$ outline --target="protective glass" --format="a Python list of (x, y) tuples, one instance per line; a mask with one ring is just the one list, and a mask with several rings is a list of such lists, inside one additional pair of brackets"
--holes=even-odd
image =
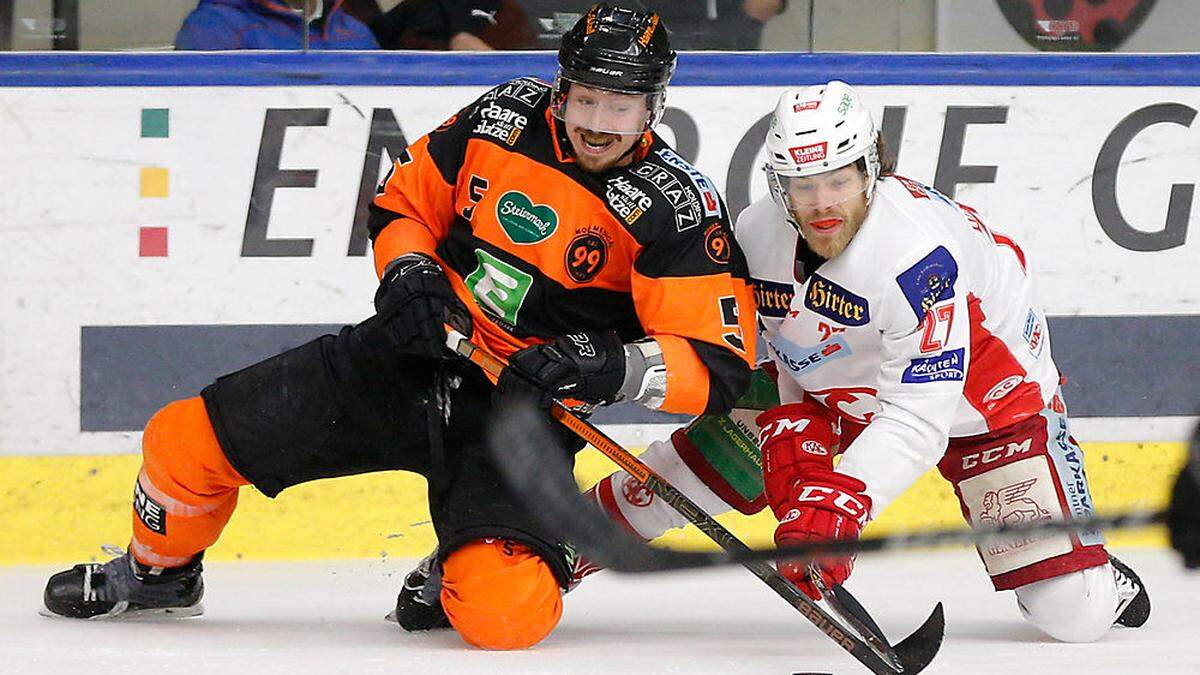
[(554, 116), (568, 125), (576, 126), (596, 132), (624, 135), (640, 134), (651, 127), (661, 106), (662, 94), (614, 92), (577, 83), (560, 76), (556, 82), (554, 98), (551, 109)]
[(851, 164), (849, 171), (844, 167), (809, 176), (792, 176), (779, 174), (768, 165), (767, 170), (768, 180), (771, 188), (790, 210), (807, 211), (836, 207), (867, 193), (871, 182)]

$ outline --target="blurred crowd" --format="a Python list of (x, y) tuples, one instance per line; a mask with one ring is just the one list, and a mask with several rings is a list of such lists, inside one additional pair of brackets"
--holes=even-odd
[[(372, 0), (201, 0), (186, 18), (175, 39), (176, 50), (293, 49), (303, 45), (306, 32), (308, 49), (377, 49), (485, 50), (556, 49), (560, 35), (582, 15), (594, 0), (402, 0), (395, 2)], [(646, 0), (642, 4), (660, 13), (678, 50), (757, 50), (763, 25), (786, 8), (787, 0)]]

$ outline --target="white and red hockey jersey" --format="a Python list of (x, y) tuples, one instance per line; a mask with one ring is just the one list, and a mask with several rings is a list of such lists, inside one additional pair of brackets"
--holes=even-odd
[(933, 189), (901, 176), (880, 178), (862, 227), (842, 253), (829, 262), (810, 254), (771, 197), (763, 197), (740, 214), (734, 233), (746, 256), (755, 288), (766, 351), (778, 366), (781, 401), (797, 401), (806, 392), (842, 418), (867, 427), (846, 447), (838, 470), (864, 481), (876, 515), (944, 455), (949, 437), (973, 436), (1001, 428), (1041, 412), (1055, 394), (1060, 380), (1051, 356), (1045, 317), (1036, 297), (1023, 252), (1012, 239), (987, 228), (972, 209), (954, 202)]

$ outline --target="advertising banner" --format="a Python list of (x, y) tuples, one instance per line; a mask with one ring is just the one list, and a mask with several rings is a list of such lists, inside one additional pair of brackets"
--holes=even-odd
[[(47, 69), (44, 61), (0, 61), (0, 286), (0, 455), (128, 452), (148, 416), (169, 400), (193, 395), (214, 377), (370, 315), (375, 284), (366, 231), (366, 204), (397, 153), (496, 83), (516, 74), (553, 75), (552, 56), (541, 54), (514, 66), (510, 55), (418, 61), (406, 72), (404, 54), (389, 54), (388, 69), (373, 69), (371, 60), (350, 54), (321, 61), (326, 76), (307, 83), (290, 64), (295, 56), (227, 58), (197, 75), (169, 56), (73, 56), (76, 70)], [(659, 131), (715, 184), (733, 215), (765, 194), (762, 147), (768, 116), (782, 87), (838, 77), (860, 86), (903, 173), (977, 209), (988, 226), (1017, 238), (1030, 260), (1050, 322), (1052, 344), (1073, 417), (1108, 420), (1095, 439), (1181, 439), (1200, 402), (1195, 383), (1200, 359), (1200, 208), (1194, 200), (1200, 144), (1198, 62), (1130, 61), (1122, 77), (1079, 78), (1077, 67), (1103, 74), (1114, 62), (1076, 57), (1070, 75), (1054, 78), (1061, 61), (1025, 61), (979, 72), (975, 59), (908, 61), (901, 57), (810, 56), (790, 77), (774, 55), (728, 55), (681, 66)], [(626, 407), (598, 419), (618, 424), (671, 421)]]

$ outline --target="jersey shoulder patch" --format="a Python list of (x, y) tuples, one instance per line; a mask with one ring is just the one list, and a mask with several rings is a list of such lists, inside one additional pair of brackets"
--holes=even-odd
[(507, 107), (520, 108), (530, 111), (537, 109), (547, 100), (551, 89), (550, 85), (535, 78), (529, 77), (521, 77), (503, 83), (492, 88), (478, 99), (479, 103), (496, 102)]
[(472, 125), (468, 133), (473, 137), (497, 141), (509, 147), (514, 146), (531, 122), (541, 119), (541, 110), (548, 104), (549, 86), (531, 78), (519, 78), (494, 87), (476, 101), (471, 111)]
[(654, 152), (662, 162), (676, 169), (688, 178), (699, 195), (702, 209), (706, 217), (720, 217), (722, 213), (722, 206), (719, 194), (711, 180), (690, 163), (669, 147), (661, 147)]
[(938, 246), (910, 267), (902, 272), (896, 277), (896, 281), (920, 324), (927, 312), (937, 303), (954, 297), (958, 271), (957, 263), (953, 256), (944, 246)]
[[(671, 227), (681, 233), (697, 228), (706, 222), (722, 218), (724, 211), (719, 195), (711, 181), (665, 144), (656, 139), (645, 158), (613, 174), (607, 181), (612, 186), (616, 178), (623, 177), (640, 188), (640, 192), (648, 197), (650, 208), (642, 210), (656, 212), (650, 222), (637, 228)], [(610, 196), (608, 202), (618, 210)], [(634, 221), (626, 220), (631, 226)]]

